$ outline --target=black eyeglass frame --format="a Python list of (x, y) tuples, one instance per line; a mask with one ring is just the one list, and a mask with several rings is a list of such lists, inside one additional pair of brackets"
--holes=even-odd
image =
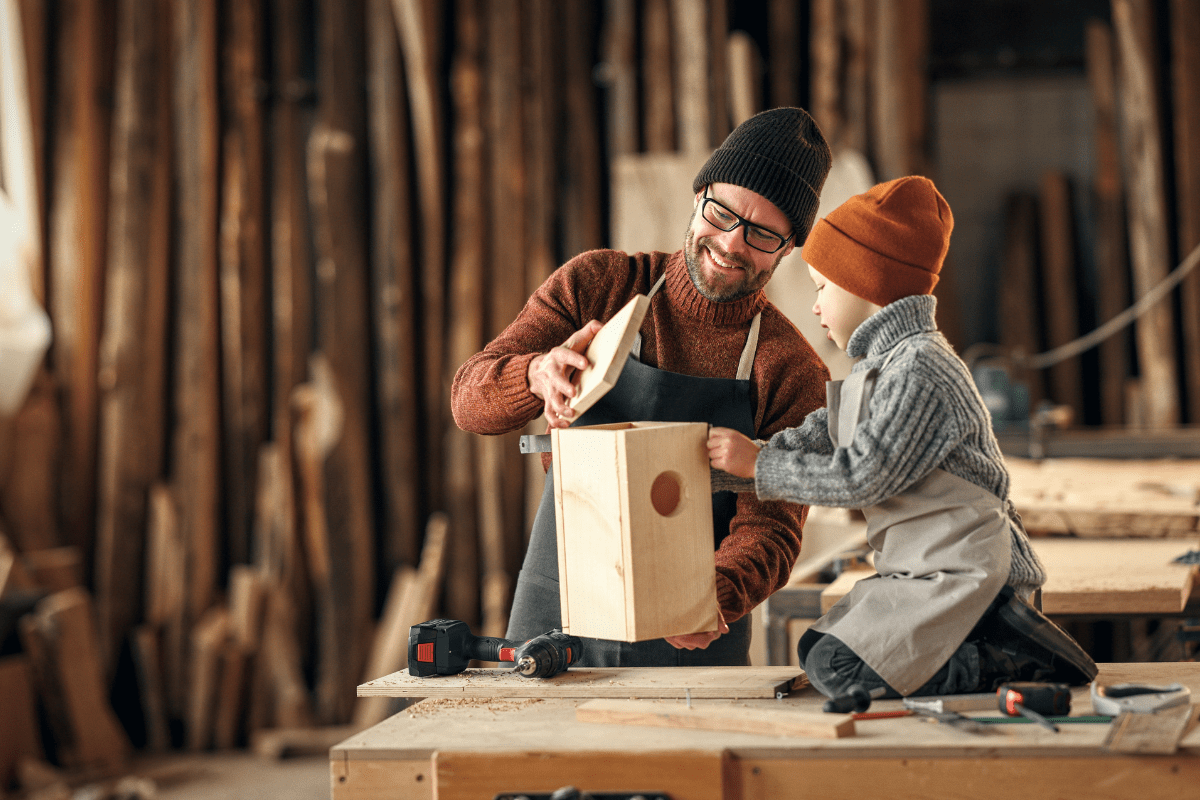
[[(710, 187), (706, 187), (704, 196), (701, 200), (701, 215), (706, 222), (715, 228), (724, 232), (730, 232), (741, 226), (743, 230), (743, 238), (747, 245), (756, 250), (769, 254), (777, 252), (786, 246), (795, 237), (795, 231), (786, 238), (771, 230), (748, 220), (734, 212), (714, 198), (708, 195)], [(766, 250), (749, 241), (748, 232), (751, 228), (763, 232), (779, 239), (781, 243), (772, 250)], [(735, 218), (736, 222), (728, 228), (723, 228), (707, 216), (706, 210), (709, 203), (715, 204), (726, 213)]]

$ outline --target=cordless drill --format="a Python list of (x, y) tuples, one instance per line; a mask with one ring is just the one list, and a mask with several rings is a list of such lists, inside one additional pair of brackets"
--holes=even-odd
[(556, 629), (521, 643), (493, 637), (474, 636), (465, 622), (454, 620), (436, 619), (410, 627), (408, 655), (409, 673), (414, 676), (453, 675), (464, 671), (472, 659), (515, 663), (513, 670), (528, 678), (548, 678), (566, 670), (570, 665), (578, 662), (582, 655), (582, 644), (579, 638)]

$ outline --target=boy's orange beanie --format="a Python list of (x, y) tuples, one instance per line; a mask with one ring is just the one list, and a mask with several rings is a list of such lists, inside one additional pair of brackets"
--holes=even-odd
[(802, 250), (803, 259), (827, 279), (853, 294), (881, 306), (907, 296), (932, 293), (948, 249), (954, 219), (947, 202), (928, 178), (909, 176), (883, 183), (851, 198), (815, 224)]

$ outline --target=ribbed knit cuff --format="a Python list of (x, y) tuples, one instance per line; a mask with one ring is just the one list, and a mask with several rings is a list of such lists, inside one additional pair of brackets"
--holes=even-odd
[(545, 403), (529, 389), (528, 371), (531, 361), (539, 354), (533, 353), (513, 357), (503, 367), (499, 383), (501, 395), (510, 406), (514, 415), (520, 416), (541, 409)]

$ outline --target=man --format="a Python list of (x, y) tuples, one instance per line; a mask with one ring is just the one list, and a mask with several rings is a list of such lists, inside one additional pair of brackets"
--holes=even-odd
[[(578, 256), (552, 274), (503, 333), (459, 369), (452, 390), (452, 410), (460, 428), (485, 435), (517, 430), (544, 412), (552, 428), (629, 421), (699, 421), (734, 429), (756, 439), (799, 424), (806, 414), (823, 405), (828, 370), (798, 330), (766, 299), (763, 289), (782, 258), (809, 235), (831, 159), (828, 145), (808, 113), (795, 107), (766, 111), (741, 124), (714, 153), (693, 181), (694, 211), (682, 249), (672, 254), (593, 251)], [(786, 582), (800, 549), (805, 506), (759, 501), (753, 493), (716, 492), (713, 496), (714, 539), (720, 630), (637, 643), (587, 640), (584, 663), (597, 666), (748, 665), (750, 610)], [(561, 626), (552, 478), (549, 474), (515, 593), (507, 638), (525, 639)], [(649, 309), (618, 383), (578, 420), (567, 405), (575, 390), (570, 379), (588, 364), (583, 352), (601, 326), (638, 293), (652, 295)]]

